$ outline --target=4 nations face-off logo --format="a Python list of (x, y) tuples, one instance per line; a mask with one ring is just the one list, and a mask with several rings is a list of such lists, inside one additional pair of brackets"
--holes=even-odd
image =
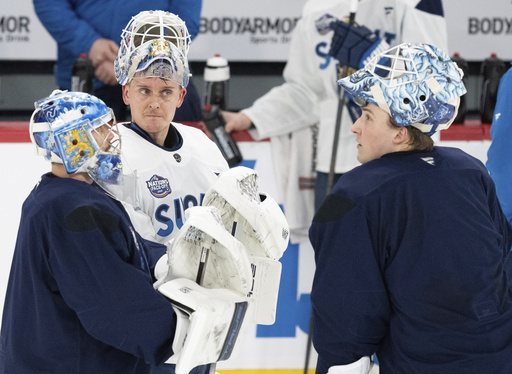
[(0, 14), (0, 42), (8, 43), (17, 42), (29, 42), (30, 40), (29, 36), (30, 32), (29, 28), (30, 24), (30, 19), (28, 16), (20, 15), (6, 15)]
[(168, 179), (162, 177), (155, 174), (147, 182), (146, 180), (147, 187), (150, 192), (154, 197), (158, 198), (162, 198), (166, 196), (172, 192)]

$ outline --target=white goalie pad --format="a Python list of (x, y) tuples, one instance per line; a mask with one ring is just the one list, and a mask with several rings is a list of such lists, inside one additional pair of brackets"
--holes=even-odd
[[(207, 289), (200, 286), (190, 279), (175, 279), (161, 285), (157, 290), (170, 299), (178, 316), (178, 323), (182, 322), (186, 328), (186, 336), (177, 334), (173, 343), (174, 354), (166, 363), (176, 363), (176, 374), (187, 374), (195, 367), (228, 359), (231, 355), (238, 337), (243, 327), (244, 318), (248, 306), (247, 299), (236, 294), (226, 289)], [(181, 326), (176, 329), (184, 331)], [(188, 316), (189, 322), (184, 321)]]
[(215, 206), (220, 212), (224, 225), (228, 231), (232, 232), (237, 239), (245, 245), (250, 255), (265, 257), (278, 260), (287, 248), (289, 239), (289, 227), (283, 212), (275, 201), (265, 193), (258, 191), (258, 174), (253, 170), (239, 165), (220, 174), (218, 179), (207, 192), (203, 200), (203, 206)]
[(265, 325), (271, 325), (275, 322), (278, 297), (282, 266), (279, 261), (263, 257), (257, 257), (251, 256), (251, 265), (253, 269), (253, 285), (249, 296), (251, 300), (249, 308), (250, 319), (253, 323)]
[(249, 293), (252, 283), (252, 272), (250, 260), (244, 245), (232, 236), (225, 228), (215, 207), (203, 207), (199, 206), (190, 208), (185, 211), (186, 221), (178, 235), (172, 242), (167, 252), (167, 263), (168, 267), (167, 274), (162, 278), (163, 258), (156, 267), (155, 274), (158, 280), (154, 285), (157, 289), (161, 284), (173, 279), (184, 278), (194, 281), (206, 288), (221, 288), (230, 290), (244, 296)]

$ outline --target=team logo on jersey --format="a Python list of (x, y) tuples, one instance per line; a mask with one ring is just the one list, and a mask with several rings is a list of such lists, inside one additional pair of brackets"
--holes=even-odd
[(178, 163), (180, 163), (182, 160), (181, 155), (180, 155), (176, 153), (174, 154), (173, 155), (173, 156)]
[(162, 177), (157, 175), (153, 175), (150, 180), (146, 181), (147, 187), (152, 195), (157, 198), (162, 198), (166, 196), (172, 192), (168, 179)]
[(316, 21), (315, 22), (316, 28), (318, 32), (322, 35), (324, 35), (331, 31), (331, 23), (337, 20), (335, 17), (329, 14), (325, 14)]

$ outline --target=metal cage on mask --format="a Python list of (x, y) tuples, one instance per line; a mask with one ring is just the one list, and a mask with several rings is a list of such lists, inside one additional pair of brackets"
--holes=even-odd
[[(36, 145), (38, 153), (50, 161), (63, 164), (68, 174), (83, 172), (89, 173), (94, 180), (99, 179), (111, 183), (120, 183), (122, 172), (120, 157), (120, 148), (121, 142), (113, 112), (102, 101), (91, 95), (79, 92), (68, 92), (56, 91), (51, 95), (35, 103), (35, 110), (30, 121), (30, 134), (32, 142)], [(94, 131), (103, 139), (103, 144), (98, 144), (93, 136)], [(102, 149), (112, 133), (113, 139), (106, 150)], [(105, 125), (109, 130), (104, 134), (100, 133), (97, 129)]]
[(359, 101), (368, 102), (378, 106), (389, 114), (394, 120), (398, 126), (415, 126), (428, 135), (431, 135), (439, 130), (447, 129), (456, 117), (461, 95), (466, 94), (466, 89), (462, 81), (463, 73), (451, 59), (441, 50), (431, 45), (403, 43), (376, 56), (362, 69), (349, 76), (337, 81), (345, 90)]

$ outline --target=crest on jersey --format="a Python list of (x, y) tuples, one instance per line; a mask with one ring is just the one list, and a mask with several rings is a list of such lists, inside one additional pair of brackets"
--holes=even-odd
[(150, 192), (154, 197), (158, 198), (162, 198), (168, 195), (172, 192), (168, 179), (162, 177), (155, 174), (147, 182), (146, 180), (147, 187)]
[(315, 25), (318, 32), (322, 35), (324, 35), (331, 31), (331, 23), (337, 20), (335, 17), (329, 14), (325, 14), (317, 20), (315, 21)]

